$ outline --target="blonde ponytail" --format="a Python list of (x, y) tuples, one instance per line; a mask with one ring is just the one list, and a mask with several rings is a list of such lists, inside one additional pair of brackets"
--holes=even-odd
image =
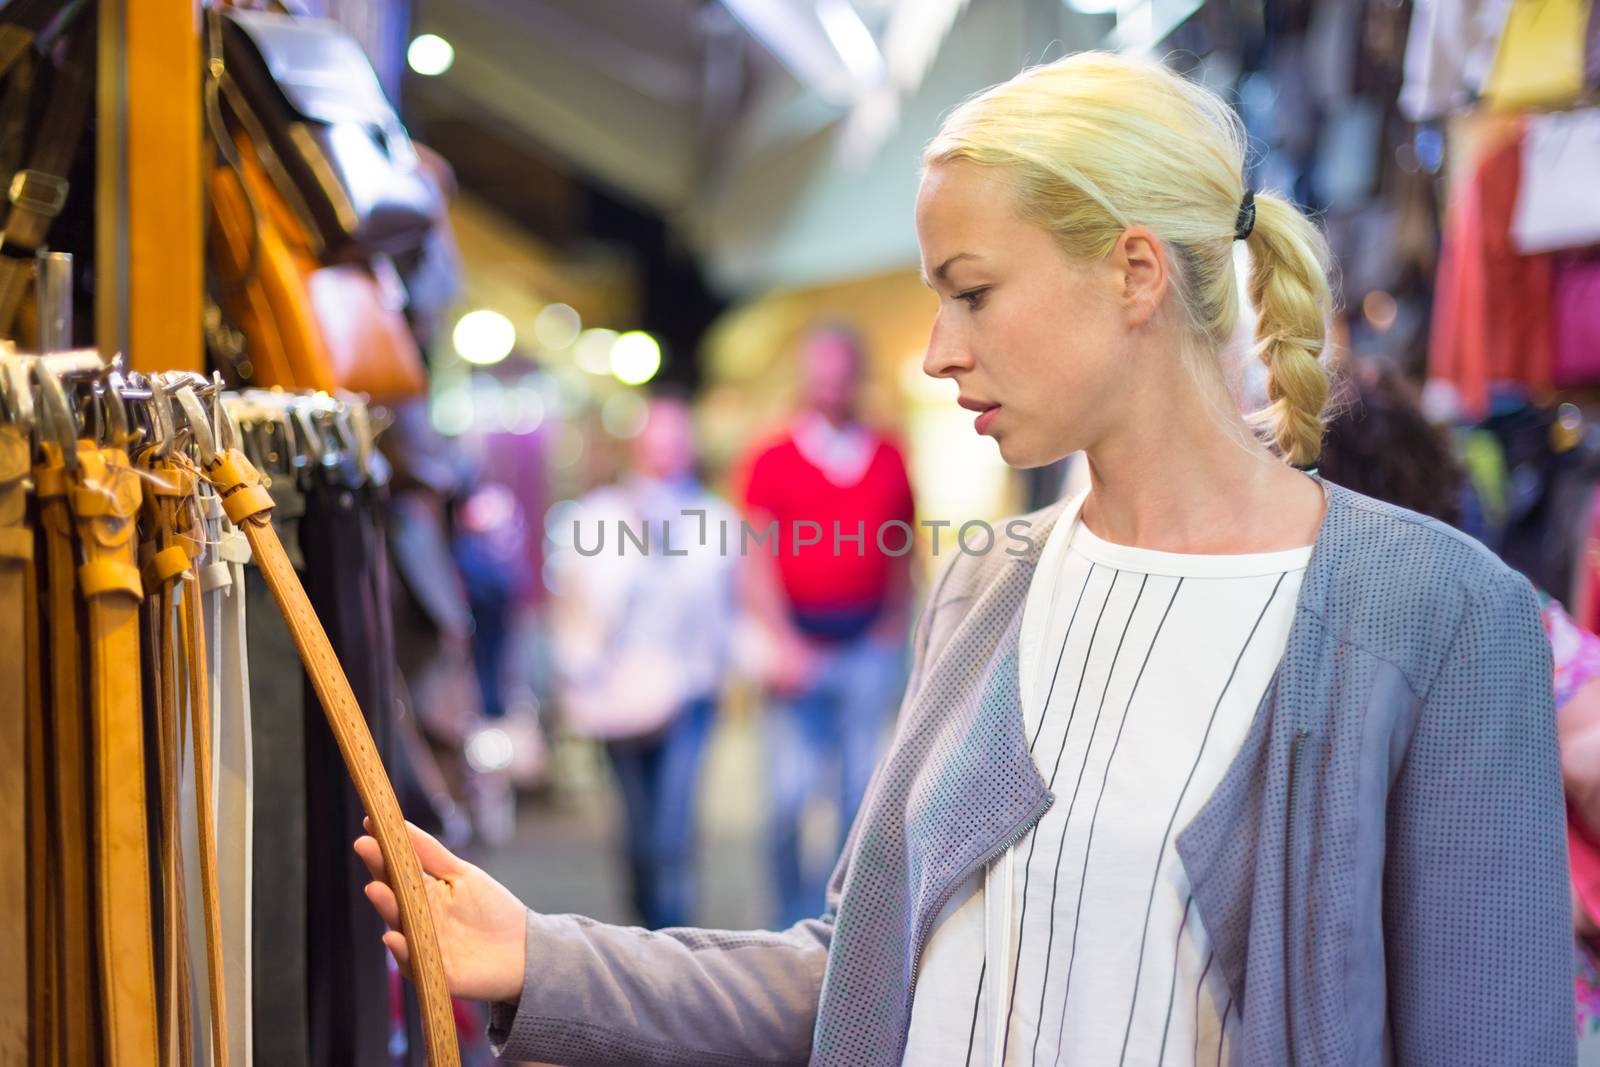
[(1256, 352), (1267, 368), (1268, 407), (1251, 415), (1251, 422), (1266, 431), (1286, 461), (1301, 466), (1314, 463), (1320, 453), (1323, 428), (1322, 414), (1330, 391), (1327, 374), (1319, 358), (1326, 343), (1326, 325), (1333, 301), (1327, 274), (1328, 250), (1322, 233), (1292, 205), (1272, 195), (1256, 195), (1256, 223), (1248, 239), (1251, 264), (1248, 282), (1249, 298), (1257, 311)]
[[(1185, 351), (1200, 386), (1225, 394), (1224, 376), (1215, 356), (1231, 338), (1242, 311), (1233, 248), (1244, 190), (1245, 133), (1237, 114), (1216, 93), (1151, 60), (1090, 51), (1029, 69), (965, 102), (950, 114), (924, 154), (925, 165), (962, 160), (1002, 171), (1010, 179), (1023, 215), (1050, 232), (1068, 256), (1090, 263), (1108, 254), (1125, 228), (1139, 224), (1151, 229), (1167, 248), (1189, 339)], [(1325, 344), (1325, 320), (1331, 306), (1326, 244), (1316, 227), (1282, 198), (1257, 193), (1254, 229), (1247, 238), (1252, 261), (1248, 290), (1259, 313), (1257, 353), (1267, 366), (1269, 407), (1247, 418), (1291, 464), (1306, 465), (1318, 456), (1328, 383), (1318, 358)]]

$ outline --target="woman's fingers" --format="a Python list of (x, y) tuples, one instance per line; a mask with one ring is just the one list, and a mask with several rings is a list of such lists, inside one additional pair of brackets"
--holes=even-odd
[(355, 841), (354, 850), (365, 865), (373, 879), (380, 882), (387, 882), (386, 868), (379, 844), (373, 836), (362, 836)]
[[(405, 825), (422, 871), (436, 878), (447, 878), (461, 873), (467, 865), (427, 832), (407, 821)], [(373, 828), (370, 818), (365, 818), (362, 823), (367, 835), (356, 840), (355, 847), (374, 879), (388, 881), (380, 847), (373, 833)]]
[(384, 882), (374, 881), (364, 887), (365, 894), (387, 926), (397, 931), (400, 927), (400, 915), (397, 901), (391, 889)]
[(409, 832), (423, 872), (437, 878), (446, 878), (460, 873), (466, 865), (431, 835), (408, 821), (404, 824)]
[(391, 931), (383, 935), (382, 941), (394, 957), (403, 975), (408, 979), (412, 978), (409, 960), (409, 953), (404, 936), (396, 931)]

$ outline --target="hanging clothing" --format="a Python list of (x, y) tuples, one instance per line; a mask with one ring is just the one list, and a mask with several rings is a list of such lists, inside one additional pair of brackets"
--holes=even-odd
[(1031, 586), (1019, 644), (1023, 716), (1033, 761), (1058, 800), (1002, 862), (1015, 865), (1008, 899), (1000, 878), (993, 903), (975, 875), (948, 907), (926, 948), (904, 1061), (908, 1065), (1122, 1063), (1141, 1066), (1226, 1061), (1227, 1029), (1237, 1018), (1173, 840), (1215, 790), (1238, 751), (1285, 646), (1311, 546), (1272, 554), (1206, 555), (1158, 552), (1107, 543), (1080, 523), (1054, 528)]
[(1489, 151), (1448, 211), (1441, 249), (1429, 349), (1429, 377), (1455, 386), (1462, 409), (1475, 419), (1487, 413), (1490, 386), (1500, 383), (1518, 384), (1536, 390), (1551, 386), (1553, 265), (1550, 255), (1519, 255), (1510, 236), (1522, 164), (1521, 135)]

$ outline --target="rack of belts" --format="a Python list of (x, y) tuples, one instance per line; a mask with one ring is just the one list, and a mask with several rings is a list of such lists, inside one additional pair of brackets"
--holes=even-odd
[(353, 398), (265, 393), (224, 394), (219, 381), (188, 372), (128, 374), (91, 351), (25, 357), (0, 350), (0, 840), (25, 844), (24, 863), (0, 864), (0, 958), (28, 963), (0, 968), (0, 1064), (224, 1065), (250, 1063), (249, 917), (232, 904), (249, 896), (249, 834), (218, 833), (218, 777), (249, 774), (248, 728), (216, 712), (238, 681), (228, 666), (242, 655), (240, 599), (207, 598), (218, 587), (242, 588), (242, 563), (259, 568), (301, 660), (386, 860), (410, 952), (429, 1064), (459, 1063), (455, 1026), (424, 880), (368, 723), (272, 523), (273, 499), (259, 466), (352, 454), (368, 460), (374, 438), (365, 407)]

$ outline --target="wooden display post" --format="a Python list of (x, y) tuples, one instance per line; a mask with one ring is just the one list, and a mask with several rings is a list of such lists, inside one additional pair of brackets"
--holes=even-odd
[(204, 226), (201, 67), (201, 15), (198, 0), (99, 0), (96, 298), (96, 336), (103, 356), (124, 353), (128, 368), (141, 371), (184, 370), (203, 372)]

